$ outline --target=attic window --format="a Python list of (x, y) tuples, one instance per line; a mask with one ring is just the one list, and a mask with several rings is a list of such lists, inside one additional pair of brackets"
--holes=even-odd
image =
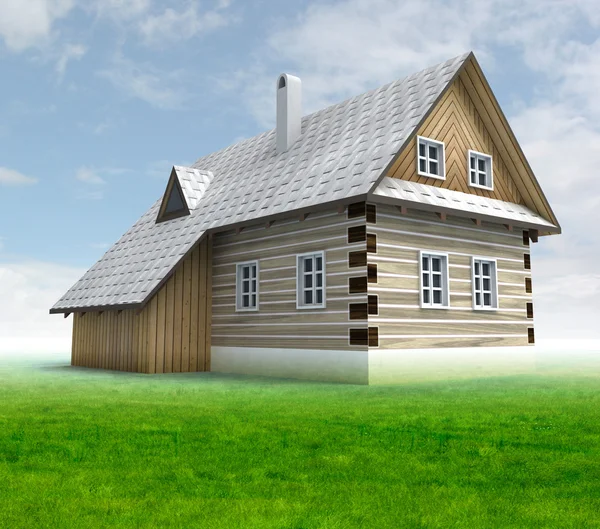
[(445, 162), (444, 143), (419, 136), (417, 138), (417, 170), (418, 174), (430, 178), (445, 179)]
[(469, 175), (469, 183), (472, 187), (476, 187), (491, 190), (493, 190), (492, 159), (490, 155), (470, 150), (468, 151)]
[(189, 209), (178, 180), (174, 172), (173, 172), (166, 189), (156, 222), (166, 221), (189, 214)]
[(286, 84), (284, 75), (283, 77), (282, 75), (279, 80), (278, 87), (279, 89), (284, 88), (285, 88)]

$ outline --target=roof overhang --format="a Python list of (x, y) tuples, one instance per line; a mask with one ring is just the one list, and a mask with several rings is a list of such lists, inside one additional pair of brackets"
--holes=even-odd
[(385, 177), (380, 184), (369, 196), (370, 201), (405, 207), (425, 211), (440, 213), (529, 229), (539, 230), (539, 235), (545, 235), (562, 233), (560, 227), (553, 224), (525, 206), (480, 196), (388, 177)]

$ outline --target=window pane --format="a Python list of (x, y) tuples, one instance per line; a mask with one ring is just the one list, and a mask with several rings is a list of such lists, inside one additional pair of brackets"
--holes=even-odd
[(429, 258), (425, 256), (423, 256), (422, 261), (422, 267), (424, 271), (430, 270), (429, 269)]
[(481, 295), (480, 293), (476, 293), (476, 306), (481, 306)]
[(425, 144), (421, 141), (419, 144), (419, 155), (423, 157), (425, 157), (426, 150), (425, 148)]
[(423, 293), (423, 301), (425, 304), (429, 304), (430, 302), (430, 294), (429, 290), (424, 290)]
[(257, 290), (257, 284), (256, 280), (252, 280), (252, 292), (256, 292)]
[(436, 274), (432, 276), (433, 283), (433, 287), (437, 288), (441, 288), (441, 276), (440, 274)]
[(475, 279), (475, 288), (476, 290), (480, 290), (480, 279), (481, 278), (477, 277)]
[(257, 302), (256, 301), (256, 296), (254, 293), (252, 296), (252, 300), (251, 305), (252, 307), (256, 307)]
[(252, 273), (252, 278), (256, 278), (257, 273), (257, 269), (256, 265), (252, 265), (252, 271), (251, 269)]
[(318, 273), (317, 275), (316, 273), (316, 286), (318, 287), (322, 287), (323, 279), (323, 275), (322, 273)]
[(483, 262), (482, 265), (482, 272), (484, 276), (490, 276), (490, 263)]
[(479, 176), (479, 185), (486, 186), (488, 186), (486, 175), (484, 173), (480, 173)]
[(491, 306), (491, 294), (484, 294), (484, 306)]
[(243, 279), (247, 279), (249, 278), (249, 274), (250, 272), (249, 267), (245, 266), (243, 267), (242, 268), (242, 275)]
[(476, 167), (476, 160), (474, 156), (470, 156), (470, 167), (471, 169), (475, 169)]
[(434, 304), (441, 304), (442, 300), (441, 294), (442, 294), (440, 290), (434, 290), (433, 293), (433, 300)]
[(487, 291), (490, 291), (491, 289), (491, 282), (489, 278), (484, 278), (483, 281), (483, 289)]
[(306, 304), (308, 305), (313, 303), (313, 294), (312, 290), (309, 290), (304, 292), (304, 304)]
[(313, 276), (311, 275), (305, 275), (304, 280), (304, 287), (307, 288), (312, 288), (313, 286)]
[(320, 272), (323, 268), (322, 263), (322, 258), (321, 256), (317, 256), (316, 259), (316, 265), (315, 269)]
[(486, 170), (486, 160), (481, 158), (479, 159), (478, 160), (478, 167), (479, 171), (485, 172)]
[(243, 281), (242, 284), (242, 292), (245, 294), (249, 293), (250, 289), (249, 291), (250, 283), (247, 281)]
[(480, 264), (479, 261), (475, 261), (474, 263), (475, 273), (477, 275), (479, 275), (480, 271), (479, 273)]
[(310, 258), (304, 258), (304, 271), (307, 272), (311, 272), (312, 270), (312, 259)]
[(430, 174), (439, 175), (438, 167), (438, 163), (433, 161), (430, 161), (430, 168), (429, 170)]
[(475, 171), (471, 171), (471, 183), (473, 184), (477, 184), (477, 175)]
[(439, 258), (432, 258), (432, 267), (433, 271), (437, 272), (441, 271), (441, 259)]
[(249, 306), (249, 296), (247, 295), (243, 295), (242, 298), (242, 304), (243, 308), (248, 308)]
[(429, 156), (430, 160), (438, 160), (438, 148), (435, 146), (429, 146)]
[(420, 159), (419, 162), (419, 171), (422, 172), (427, 172), (426, 167), (426, 163), (425, 159)]
[(318, 289), (317, 291), (316, 289), (316, 303), (318, 304), (322, 304), (323, 302), (323, 293), (322, 289)]
[(429, 287), (429, 275), (428, 273), (424, 273), (423, 276), (423, 286), (425, 287)]

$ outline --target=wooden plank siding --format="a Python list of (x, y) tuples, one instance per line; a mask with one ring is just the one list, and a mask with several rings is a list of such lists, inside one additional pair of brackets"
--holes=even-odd
[[(528, 344), (528, 329), (533, 327), (533, 320), (527, 317), (527, 304), (532, 302), (532, 294), (526, 291), (526, 279), (531, 277), (531, 270), (525, 270), (523, 256), (530, 253), (529, 245), (523, 244), (522, 230), (509, 231), (501, 225), (484, 222), (478, 227), (466, 219), (448, 216), (443, 222), (436, 214), (409, 210), (408, 214), (402, 214), (393, 206), (377, 204), (377, 223), (369, 226), (369, 232), (377, 235), (377, 252), (368, 254), (368, 262), (377, 265), (377, 282), (368, 284), (368, 295), (377, 295), (378, 315), (368, 315), (368, 326), (379, 328), (379, 349), (465, 346), (524, 345)], [(442, 309), (420, 309), (419, 250), (437, 251), (448, 254), (449, 294), (449, 307)], [(497, 263), (498, 310), (478, 311), (472, 309), (471, 256), (495, 259)]]
[[(417, 135), (444, 142), (445, 150), (446, 180), (442, 180), (417, 175), (417, 156), (416, 137), (412, 139), (388, 172), (387, 176), (415, 182), (515, 203), (525, 203), (513, 179), (514, 169), (510, 168), (505, 159), (507, 155), (504, 149), (498, 148), (489, 129), (494, 124), (484, 122), (463, 81), (468, 74), (464, 71), (451, 85), (438, 104), (418, 130)], [(491, 155), (493, 162), (493, 191), (469, 186), (468, 179), (469, 172), (467, 156), (469, 149)]]
[(210, 370), (207, 351), (210, 347), (210, 298), (207, 292), (210, 275), (207, 271), (211, 265), (207, 262), (210, 255), (209, 241), (206, 237), (191, 253), (141, 311), (132, 310), (74, 313), (73, 328), (72, 365), (148, 373), (161, 373), (201, 371)]
[[(349, 346), (349, 328), (366, 328), (367, 321), (351, 321), (349, 317), (349, 303), (354, 302), (367, 303), (367, 293), (349, 295), (348, 282), (350, 277), (366, 276), (366, 265), (349, 267), (349, 252), (366, 251), (366, 237), (353, 243), (348, 242), (348, 229), (366, 225), (364, 203), (362, 217), (348, 218), (348, 214), (335, 211), (307, 216), (305, 220), (289, 219), (275, 222), (268, 227), (244, 230), (238, 233), (231, 231), (214, 235), (212, 250), (212, 304), (212, 344), (218, 346), (342, 350), (366, 350), (366, 347)], [(325, 308), (298, 309), (296, 305), (297, 277), (296, 263), (298, 254), (325, 251)], [(259, 260), (259, 311), (236, 312), (236, 263)]]

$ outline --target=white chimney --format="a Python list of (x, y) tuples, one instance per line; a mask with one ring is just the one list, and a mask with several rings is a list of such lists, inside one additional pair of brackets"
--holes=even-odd
[(277, 84), (277, 112), (276, 135), (277, 152), (280, 153), (287, 151), (293, 144), (301, 134), (301, 120), (302, 116), (301, 103), (301, 80), (297, 77), (287, 74), (281, 74), (278, 79)]

